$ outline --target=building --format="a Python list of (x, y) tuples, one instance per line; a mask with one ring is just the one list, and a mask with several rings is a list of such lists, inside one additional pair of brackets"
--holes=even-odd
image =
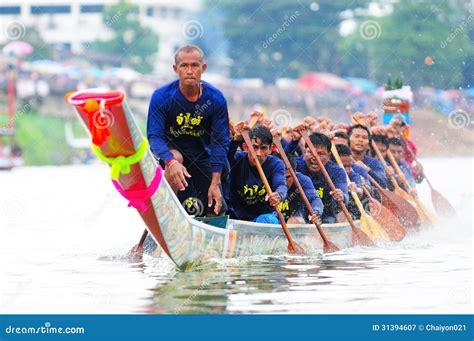
[[(25, 33), (26, 27), (33, 26), (37, 28), (46, 42), (60, 48), (79, 54), (86, 53), (90, 43), (97, 39), (107, 39), (111, 37), (111, 32), (107, 27), (108, 21), (103, 24), (102, 13), (104, 6), (115, 4), (119, 0), (79, 0), (75, 1), (27, 0), (1, 0), (0, 5), (0, 45), (10, 40), (20, 40)], [(198, 36), (202, 27), (196, 18), (201, 7), (201, 0), (182, 0), (178, 1), (166, 0), (128, 0), (139, 7), (139, 21), (150, 28), (159, 35), (159, 48), (155, 66), (156, 73), (165, 75), (169, 73), (170, 68), (176, 48)], [(120, 17), (121, 13), (117, 13), (108, 20), (116, 20)]]

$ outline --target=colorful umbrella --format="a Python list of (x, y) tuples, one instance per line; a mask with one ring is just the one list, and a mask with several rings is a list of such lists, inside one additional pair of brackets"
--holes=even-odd
[(33, 48), (30, 44), (23, 41), (12, 41), (3, 47), (3, 53), (7, 55), (20, 56), (28, 55), (32, 53), (33, 52)]

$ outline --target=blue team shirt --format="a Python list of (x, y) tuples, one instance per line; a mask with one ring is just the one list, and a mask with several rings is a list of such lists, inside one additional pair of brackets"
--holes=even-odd
[[(262, 214), (274, 212), (274, 210), (265, 199), (267, 193), (256, 167), (251, 166), (249, 161), (247, 152), (239, 151), (234, 155), (230, 161), (231, 165), (230, 182), (232, 196), (231, 197), (231, 204), (235, 215), (237, 219), (246, 220), (250, 221)], [(262, 165), (263, 170), (273, 191), (279, 193), (281, 198), (284, 199), (287, 193), (287, 188), (285, 178), (285, 167), (283, 161), (270, 155)]]
[(401, 159), (398, 163), (400, 167), (400, 168), (407, 179), (408, 183), (409, 183), (410, 187), (415, 188), (416, 184), (412, 173), (410, 168), (408, 164), (402, 160)]
[[(370, 181), (369, 176), (366, 170), (360, 166), (354, 163), (352, 163), (351, 167), (353, 172), (360, 176), (357, 177), (361, 185), (362, 183), (360, 180), (362, 178), (364, 179), (366, 187), (370, 190), (371, 189), (371, 185)], [(354, 181), (352, 178), (351, 179), (351, 181)], [(358, 185), (360, 188), (361, 186), (360, 184), (360, 187), (358, 183)]]
[(202, 80), (203, 90), (201, 96), (196, 102), (189, 102), (179, 90), (179, 79), (157, 89), (153, 94), (149, 106), (147, 126), (147, 135), (153, 153), (166, 162), (173, 156), (169, 149), (174, 147), (181, 152), (185, 158), (193, 162), (210, 162), (212, 171), (220, 173), (226, 160), (230, 141), (229, 134), (229, 121), (226, 101), (222, 93), (210, 84)]
[[(286, 220), (291, 217), (302, 217), (307, 223), (308, 221), (309, 212), (307, 209), (298, 191), (295, 183), (288, 189), (288, 192), (284, 200), (280, 203), (279, 208)], [(299, 172), (296, 172), (296, 176), (303, 190), (315, 213), (321, 218), (324, 207), (322, 202), (314, 187), (313, 183), (309, 177)]]
[[(324, 207), (322, 218), (323, 222), (335, 222), (337, 210), (337, 203), (330, 194), (331, 189), (330, 188), (321, 172), (315, 173), (309, 172), (303, 156), (302, 156), (297, 159), (297, 170), (310, 178), (316, 191), (321, 199)], [(341, 189), (344, 194), (346, 204), (348, 201), (348, 197), (347, 180), (345, 170), (332, 161), (328, 161), (325, 166), (325, 168), (336, 188)]]
[(369, 173), (371, 175), (378, 181), (381, 186), (385, 188), (390, 187), (390, 185), (387, 177), (386, 176), (384, 167), (382, 163), (378, 160), (369, 156), (365, 155), (362, 161), (363, 163), (371, 169)]

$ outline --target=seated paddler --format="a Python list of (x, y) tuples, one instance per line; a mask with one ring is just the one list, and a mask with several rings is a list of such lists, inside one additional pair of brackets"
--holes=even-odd
[[(256, 154), (257, 160), (248, 152), (248, 146), (244, 141), (242, 144), (242, 130), (247, 126), (247, 122), (240, 122), (235, 127), (235, 134), (229, 150), (231, 198), (231, 217), (237, 219), (263, 223), (280, 224), (273, 208), (278, 206), (287, 193), (287, 188), (285, 178), (285, 167), (283, 161), (274, 156), (270, 155), (273, 143), (273, 137), (270, 129), (262, 125), (257, 125), (250, 130), (249, 137)], [(268, 195), (256, 166), (257, 161), (261, 164), (263, 171), (267, 178), (273, 193)], [(237, 151), (240, 145), (243, 150)]]

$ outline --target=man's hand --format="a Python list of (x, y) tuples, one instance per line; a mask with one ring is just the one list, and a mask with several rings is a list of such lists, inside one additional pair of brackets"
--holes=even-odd
[(302, 136), (301, 135), (299, 132), (293, 129), (291, 129), (291, 136), (293, 141), (296, 142), (300, 141)]
[(190, 178), (191, 178), (191, 176), (188, 172), (186, 168), (181, 163), (176, 160), (174, 160), (166, 167), (168, 168), (169, 176), (171, 180), (173, 185), (181, 191), (184, 191), (188, 184), (185, 177)]
[(280, 203), (281, 199), (280, 195), (278, 192), (274, 192), (270, 195), (267, 195), (266, 201), (268, 201), (271, 206), (274, 207), (275, 207)]
[(221, 192), (219, 183), (217, 183), (211, 182), (211, 184), (208, 191), (208, 207), (212, 207), (213, 203), (214, 205), (214, 212), (217, 216), (220, 212), (222, 207), (222, 194)]
[(315, 212), (313, 215), (308, 216), (309, 221), (314, 224), (321, 225), (321, 222), (319, 218)]
[(344, 201), (344, 195), (341, 189), (335, 189), (335, 190), (330, 192), (329, 194), (333, 197), (333, 199), (340, 202)]
[(357, 192), (358, 187), (357, 186), (354, 182), (349, 182), (348, 186), (348, 190), (352, 192)]
[(371, 112), (367, 114), (367, 121), (368, 125), (372, 127), (376, 125), (378, 123), (379, 119), (379, 118), (378, 114), (374, 112)]
[(395, 175), (395, 172), (393, 168), (394, 167), (388, 166), (387, 165), (386, 172), (389, 177), (391, 177)]
[(362, 125), (367, 126), (366, 117), (367, 116), (363, 113), (361, 112), (357, 112), (351, 116), (351, 125)]
[(243, 140), (242, 133), (243, 130), (249, 128), (248, 122), (246, 121), (239, 121), (234, 127), (234, 132), (235, 130), (234, 137), (234, 141), (239, 141)]

